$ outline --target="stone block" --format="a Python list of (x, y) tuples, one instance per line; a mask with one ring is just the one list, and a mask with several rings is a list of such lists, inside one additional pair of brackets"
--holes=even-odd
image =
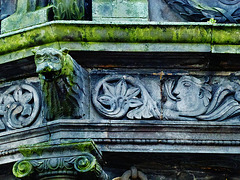
[(49, 7), (42, 8), (36, 11), (32, 11), (24, 13), (21, 13), (18, 11), (12, 15), (7, 18), (3, 19), (1, 23), (1, 33), (6, 33), (12, 31), (39, 24), (44, 23), (49, 21), (49, 15), (51, 11), (52, 6), (47, 6)]
[(148, 21), (149, 16), (148, 11), (148, 1), (146, 0), (93, 0), (92, 4), (93, 10), (93, 20), (123, 21)]

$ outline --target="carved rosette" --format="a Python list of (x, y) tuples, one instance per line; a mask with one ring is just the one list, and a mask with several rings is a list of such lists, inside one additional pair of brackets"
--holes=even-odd
[(39, 95), (35, 87), (29, 84), (22, 84), (18, 85), (13, 85), (9, 87), (6, 91), (1, 94), (0, 95), (0, 119), (1, 117), (0, 125), (0, 129), (6, 129), (6, 125), (9, 129), (17, 129), (29, 126), (35, 122), (39, 114), (41, 101), (40, 100)]
[(152, 98), (142, 83), (139, 79), (128, 76), (114, 75), (116, 76), (107, 76), (100, 80), (97, 84), (93, 91), (92, 96), (92, 101), (94, 105), (98, 112), (106, 117), (111, 118), (122, 118), (125, 116), (130, 119), (140, 119), (144, 118), (148, 119), (153, 117), (159, 119), (160, 119), (160, 112), (156, 102)]

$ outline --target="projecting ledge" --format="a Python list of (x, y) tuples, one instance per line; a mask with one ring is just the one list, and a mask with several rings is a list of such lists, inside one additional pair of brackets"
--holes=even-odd
[[(124, 22), (114, 22), (109, 23), (105, 22), (77, 21), (54, 21), (43, 24), (0, 35), (0, 64), (30, 56), (31, 56), (31, 49), (38, 47), (49, 47), (61, 48), (66, 47), (70, 50), (83, 51), (97, 51), (142, 52), (186, 52), (239, 53), (240, 32), (239, 27), (240, 25), (232, 24), (189, 23), (167, 23), (145, 22)], [(230, 46), (232, 48), (227, 51), (223, 48), (219, 49), (216, 51), (211, 48), (214, 44), (215, 45), (228, 48)]]
[(38, 143), (50, 142), (55, 144), (73, 142), (78, 142), (89, 138), (94, 141), (102, 152), (137, 152), (160, 153), (212, 153), (219, 154), (223, 153), (228, 154), (239, 154), (240, 150), (240, 123), (209, 122), (173, 121), (151, 120), (100, 120), (96, 121), (92, 120), (64, 119), (66, 120), (56, 120), (37, 128), (24, 128), (20, 130), (12, 130), (0, 134), (0, 159), (2, 164), (10, 163), (22, 159), (20, 152), (21, 145), (35, 144)]

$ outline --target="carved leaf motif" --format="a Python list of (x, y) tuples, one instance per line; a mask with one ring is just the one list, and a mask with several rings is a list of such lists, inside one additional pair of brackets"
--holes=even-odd
[(98, 101), (105, 105), (112, 105), (113, 103), (113, 97), (108, 95), (102, 95), (98, 97)]
[(129, 101), (129, 107), (130, 107), (134, 108), (142, 105), (143, 103), (138, 99), (131, 98)]
[(15, 100), (15, 101), (19, 101), (21, 99), (22, 95), (22, 90), (18, 89), (19, 90), (15, 90), (13, 94), (13, 96)]
[(20, 101), (20, 102), (24, 104), (28, 103), (32, 100), (33, 96), (32, 93), (24, 93), (21, 98)]
[(124, 96), (126, 93), (127, 89), (127, 85), (125, 81), (121, 79), (117, 84), (116, 87), (116, 96)]
[[(143, 85), (139, 80), (132, 77), (124, 77), (120, 76), (116, 77), (117, 76), (113, 77), (109, 76), (111, 77), (104, 78), (102, 82), (100, 81), (97, 89), (93, 95), (93, 103), (99, 112), (107, 117), (114, 118), (120, 118), (126, 115), (129, 119), (133, 119), (150, 118), (154, 117), (158, 119), (160, 118), (160, 113), (156, 104), (156, 103), (149, 94)], [(104, 90), (101, 93), (101, 87)]]
[(23, 107), (24, 107), (22, 112), (22, 116), (26, 116), (26, 115), (30, 116), (32, 112), (32, 106), (29, 104), (24, 104)]
[(4, 96), (4, 105), (7, 106), (14, 102), (15, 102), (15, 101), (12, 95), (8, 94), (9, 95)]
[[(154, 117), (158, 119), (160, 118), (160, 113), (157, 107), (156, 102), (151, 99), (151, 96), (149, 100), (148, 98), (147, 101), (140, 107), (132, 110), (128, 112), (127, 117), (131, 119), (140, 119), (144, 118), (148, 119)], [(148, 94), (147, 96), (149, 96)]]
[(115, 91), (114, 87), (110, 85), (107, 83), (103, 83), (103, 88), (104, 94), (110, 96), (114, 96), (115, 95)]
[(129, 99), (134, 97), (138, 95), (140, 92), (140, 90), (141, 89), (132, 87), (128, 89), (126, 95)]

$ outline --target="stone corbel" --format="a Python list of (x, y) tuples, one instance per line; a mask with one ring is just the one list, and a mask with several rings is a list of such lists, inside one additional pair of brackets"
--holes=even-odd
[(102, 160), (102, 156), (93, 141), (89, 140), (84, 141), (79, 143), (68, 143), (55, 145), (51, 145), (51, 143), (47, 143), (31, 145), (25, 146), (18, 149), (23, 154), (24, 158), (14, 164), (13, 169), (13, 173), (17, 178), (22, 179), (37, 179), (41, 180), (60, 179), (65, 179), (63, 180), (72, 179), (80, 179), (103, 180), (107, 180), (108, 178), (107, 174), (103, 170), (100, 164)]

